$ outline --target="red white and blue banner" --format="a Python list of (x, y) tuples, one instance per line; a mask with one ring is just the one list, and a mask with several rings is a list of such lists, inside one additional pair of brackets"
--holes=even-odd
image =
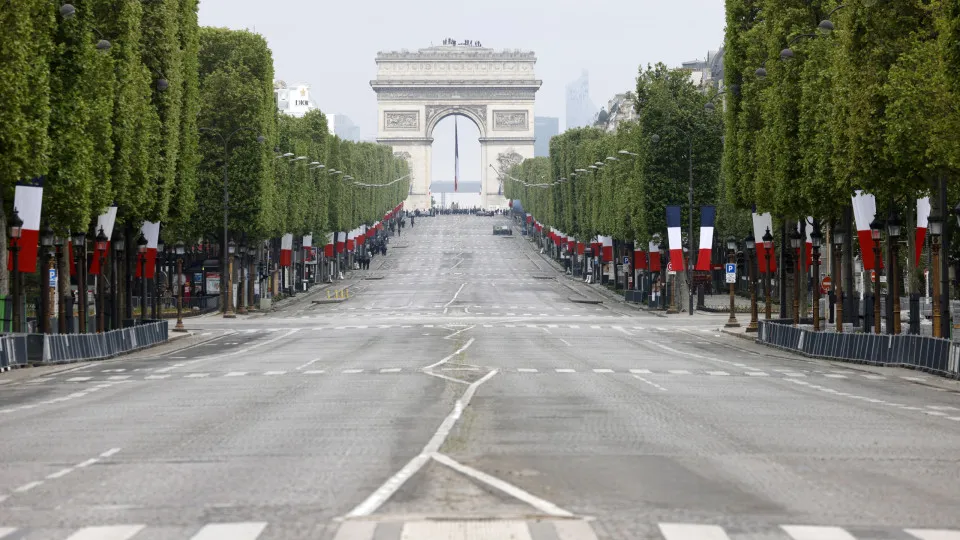
[(334, 241), (335, 233), (328, 233), (327, 238), (327, 242), (324, 247), (324, 253), (325, 257), (330, 257), (331, 259), (334, 255)]
[(293, 236), (290, 232), (281, 236), (280, 265), (282, 267), (290, 267), (292, 264), (292, 252)]
[(100, 259), (102, 256), (105, 262), (110, 254), (111, 241), (116, 220), (117, 210), (117, 206), (109, 206), (105, 212), (98, 217), (97, 227), (94, 231), (98, 234), (101, 229), (108, 240), (104, 254), (95, 252), (94, 256), (89, 268), (90, 275), (99, 275), (100, 271)]
[(681, 210), (680, 206), (666, 206), (666, 220), (668, 232), (668, 248), (670, 252), (670, 265), (673, 271), (682, 271), (685, 267), (683, 260), (683, 251), (681, 229)]
[(715, 206), (701, 206), (701, 226), (699, 240), (699, 249), (696, 263), (695, 270), (700, 271), (711, 271), (713, 238), (715, 225), (716, 211)]
[(926, 197), (917, 200), (917, 215), (916, 240), (915, 265), (919, 267), (921, 255), (927, 232), (929, 216), (931, 212), (930, 197)]
[(160, 222), (152, 222), (144, 221), (141, 227), (141, 232), (147, 241), (147, 250), (145, 255), (138, 254), (136, 273), (135, 274), (137, 278), (141, 278), (141, 266), (145, 266), (146, 274), (146, 279), (153, 279), (155, 275), (156, 258), (160, 229)]
[(810, 236), (813, 230), (814, 217), (806, 217), (804, 225), (805, 243), (805, 268), (811, 268), (812, 264), (812, 241)]
[[(11, 245), (19, 246), (18, 261), (19, 273), (31, 273), (36, 272), (41, 214), (44, 176), (32, 179), (18, 183), (15, 188), (14, 207), (23, 223), (21, 230), (21, 238), (17, 240), (10, 239)], [(12, 256), (8, 260), (8, 271), (13, 269)]]
[(336, 253), (341, 253), (345, 250), (347, 237), (347, 233), (342, 231), (337, 232), (335, 245)]
[[(760, 273), (776, 272), (777, 266), (775, 248), (775, 243), (771, 243), (769, 253), (762, 240), (763, 236), (769, 231), (772, 237), (773, 233), (772, 217), (770, 213), (757, 214), (755, 208), (752, 214), (753, 230), (757, 249), (758, 267)], [(766, 264), (769, 258), (769, 270)]]
[(610, 236), (600, 236), (599, 239), (601, 243), (602, 247), (602, 262), (609, 262), (613, 261), (613, 238)]
[(875, 270), (879, 265), (879, 269), (883, 267), (882, 256), (880, 261), (875, 261), (874, 248), (870, 226), (875, 217), (876, 211), (875, 195), (866, 194), (858, 189), (852, 199), (853, 207), (857, 230), (858, 238), (863, 265), (864, 270)]
[(647, 264), (647, 256), (645, 251), (634, 249), (634, 270), (646, 270), (648, 265)]
[(659, 246), (657, 242), (653, 240), (651, 240), (648, 247), (649, 261), (649, 270), (652, 272), (661, 272), (661, 261), (660, 257)]

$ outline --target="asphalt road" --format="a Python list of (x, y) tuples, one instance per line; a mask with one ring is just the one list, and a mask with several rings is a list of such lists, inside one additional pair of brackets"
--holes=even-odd
[(380, 269), (357, 273), (349, 301), (318, 306), (303, 298), (271, 313), (226, 320), (215, 317), (190, 319), (191, 347), (167, 347), (26, 380), (0, 380), (0, 540), (245, 540), (312, 539), (359, 540), (590, 540), (599, 539), (960, 540), (960, 395), (923, 374), (894, 370), (881, 374), (773, 351), (717, 332), (726, 316), (658, 317), (618, 303), (583, 304), (570, 299), (591, 289), (557, 274), (523, 236), (493, 237), (492, 225), (507, 223), (501, 217), (448, 216), (422, 219), (393, 241)]

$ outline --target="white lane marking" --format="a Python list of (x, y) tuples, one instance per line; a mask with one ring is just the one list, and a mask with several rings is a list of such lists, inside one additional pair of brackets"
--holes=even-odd
[(780, 527), (790, 536), (795, 540), (856, 540), (856, 538), (845, 530), (838, 527), (798, 526), (785, 525)]
[(283, 375), (287, 373), (286, 371), (268, 371), (264, 373), (264, 375), (271, 376)]
[(667, 391), (667, 389), (660, 385), (656, 383), (638, 375), (634, 374), (633, 377), (662, 391)]
[(676, 375), (686, 375), (690, 374), (690, 371), (686, 370), (668, 370), (668, 373)]
[(597, 540), (597, 537), (592, 528), (586, 521), (580, 520), (560, 520), (553, 523), (558, 540)]
[(652, 372), (651, 370), (647, 369), (630, 369), (629, 372), (635, 374), (651, 374)]
[(267, 526), (267, 522), (246, 522), (244, 523), (226, 523), (210, 524), (205, 526), (192, 537), (191, 540), (256, 540)]
[(458, 383), (466, 385), (472, 384), (470, 382), (462, 380), (457, 378), (434, 372), (430, 371), (424, 371), (425, 374), (439, 378)]
[(557, 373), (575, 373), (575, 369), (565, 368), (556, 368), (555, 371)]
[(906, 529), (903, 531), (920, 540), (960, 540), (960, 531), (954, 530), (932, 529)]
[(471, 338), (459, 349), (454, 352), (446, 357), (430, 365), (420, 368), (423, 370), (429, 370), (436, 367), (446, 363), (447, 362), (464, 351), (468, 348), (474, 343), (475, 339)]
[(98, 458), (93, 458), (86, 460), (76, 465), (77, 468), (84, 468), (96, 463), (100, 461), (99, 460)]
[(782, 374), (786, 377), (806, 377), (806, 374), (802, 373), (794, 372), (785, 372)]
[(518, 373), (537, 373), (539, 369), (533, 368), (517, 368)]
[(601, 368), (596, 368), (592, 370), (595, 373), (613, 373), (613, 369)]
[(476, 480), (480, 481), (532, 506), (546, 514), (559, 517), (572, 517), (573, 514), (547, 501), (533, 495), (509, 483), (462, 464), (445, 455), (435, 452), (431, 457), (436, 461)]
[(728, 372), (724, 371), (709, 371), (707, 372), (709, 375), (720, 376), (728, 376), (729, 374)]
[(205, 378), (209, 376), (209, 373), (193, 373), (186, 375), (185, 378)]
[(558, 339), (566, 345), (566, 346), (571, 347), (573, 346), (563, 338)]
[(463, 283), (450, 301), (446, 303), (443, 307), (444, 310), (443, 313), (446, 314), (448, 310), (449, 305), (453, 303), (457, 298), (460, 293), (463, 289), (467, 283)]
[(401, 371), (401, 368), (382, 368), (381, 370), (380, 368), (380, 373), (396, 373)]
[(769, 374), (765, 372), (759, 371), (749, 371), (744, 374), (748, 376), (759, 377), (765, 377), (769, 376)]
[(88, 381), (92, 379), (92, 377), (73, 377), (68, 379), (67, 378), (67, 382), (83, 382)]
[(170, 375), (166, 374), (168, 375), (150, 375), (145, 377), (145, 380), (156, 380), (165, 379), (170, 377)]
[(403, 524), (400, 540), (425, 539), (464, 539), (489, 538), (519, 540), (532, 540), (527, 524), (521, 520), (500, 520), (496, 521), (413, 521)]
[(459, 330), (449, 335), (444, 337), (443, 339), (448, 340), (453, 337), (461, 333), (471, 329), (475, 328), (476, 324), (472, 326), (466, 327)]
[(470, 385), (456, 402), (452, 411), (443, 421), (433, 436), (427, 443), (421, 452), (390, 478), (365, 500), (347, 514), (347, 517), (359, 517), (371, 514), (381, 506), (412, 476), (417, 473), (430, 458), (432, 454), (438, 451), (448, 436), (454, 425), (470, 402), (478, 387), (497, 374), (498, 370), (492, 370), (483, 377)]
[(143, 525), (117, 525), (114, 526), (87, 527), (79, 530), (67, 538), (67, 540), (127, 540), (133, 537), (146, 527)]
[(65, 468), (50, 474), (45, 478), (50, 479), (56, 479), (64, 476), (74, 471), (74, 468), (70, 467), (71, 468)]
[(33, 481), (18, 487), (14, 489), (14, 492), (21, 493), (28, 491), (34, 488), (43, 484), (43, 481)]
[(318, 357), (303, 364), (295, 368), (295, 370), (299, 370), (298, 371), (310, 366), (320, 360), (321, 360), (321, 357)]
[(838, 374), (828, 373), (823, 375), (826, 376), (824, 377), (839, 379), (843, 379), (847, 378), (847, 376), (842, 374)]
[(324, 374), (325, 372), (325, 370), (307, 370), (302, 373), (306, 374)]
[(342, 370), (343, 375), (344, 374), (354, 374), (361, 373), (365, 370), (361, 369), (346, 369)]
[(6, 527), (0, 527), (0, 538), (3, 538), (11, 534), (17, 530), (16, 528)]
[(661, 523), (659, 526), (661, 532), (666, 540), (729, 540), (729, 538), (721, 527), (712, 525), (679, 524), (665, 523)]
[(234, 377), (243, 376), (247, 375), (247, 372), (230, 372), (224, 375), (226, 377)]
[(375, 531), (377, 527), (377, 522), (367, 521), (349, 521), (343, 523), (338, 530), (334, 540), (361, 540), (374, 538)]
[(102, 458), (108, 458), (119, 452), (122, 448), (112, 448), (100, 454), (101, 459)]

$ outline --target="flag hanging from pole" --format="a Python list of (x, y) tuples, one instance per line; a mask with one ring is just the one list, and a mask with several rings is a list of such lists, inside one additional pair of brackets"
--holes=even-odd
[(458, 136), (457, 121), (456, 116), (454, 116), (455, 122), (455, 170), (454, 187), (456, 193), (458, 190), (459, 166)]

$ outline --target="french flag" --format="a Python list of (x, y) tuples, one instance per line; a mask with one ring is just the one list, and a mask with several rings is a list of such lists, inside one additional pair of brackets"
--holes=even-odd
[(97, 235), (101, 229), (108, 240), (105, 253), (96, 253), (90, 265), (89, 273), (92, 275), (99, 275), (100, 271), (100, 257), (106, 260), (110, 253), (111, 241), (116, 220), (117, 210), (117, 206), (110, 206), (104, 213), (99, 216), (96, 229)]
[(576, 245), (577, 252), (576, 250), (577, 255), (584, 255), (585, 251), (585, 243), (581, 242), (577, 242)]
[(805, 268), (812, 268), (812, 241), (810, 235), (813, 230), (813, 225), (814, 217), (807, 217), (805, 220), (804, 232), (805, 230)]
[(293, 234), (287, 233), (281, 237), (280, 266), (283, 267), (290, 267), (292, 264), (292, 254)]
[(143, 266), (145, 261), (146, 279), (153, 279), (155, 275), (156, 258), (160, 229), (160, 222), (152, 222), (144, 221), (141, 227), (141, 232), (147, 241), (147, 250), (145, 255), (145, 259), (138, 256), (138, 265), (136, 271), (136, 278), (141, 278), (141, 266)]
[(347, 235), (346, 246), (347, 251), (353, 251), (355, 245), (356, 229), (350, 231)]
[(874, 244), (871, 233), (870, 224), (875, 218), (876, 210), (875, 195), (866, 194), (859, 190), (857, 190), (852, 198), (853, 207), (864, 270), (875, 270), (879, 263), (879, 268), (883, 268), (883, 260), (875, 261), (874, 252)]
[(324, 256), (330, 258), (334, 257), (334, 233), (328, 233), (327, 238), (327, 242), (324, 247)]
[(335, 245), (336, 247), (336, 251), (338, 254), (344, 252), (346, 245), (347, 233), (342, 231), (337, 233)]
[(668, 231), (668, 247), (670, 251), (670, 265), (674, 271), (682, 271), (685, 267), (683, 260), (683, 254), (681, 228), (681, 210), (680, 206), (666, 206), (666, 219)]
[(634, 249), (634, 262), (635, 270), (646, 270), (648, 265), (647, 264), (647, 255), (645, 251)]
[(602, 245), (602, 262), (608, 262), (613, 261), (613, 238), (609, 236), (601, 236), (600, 238)]
[[(18, 261), (19, 273), (32, 273), (36, 271), (38, 250), (44, 176), (17, 183), (15, 190), (14, 207), (23, 223), (21, 230), (21, 237), (18, 241), (11, 239), (11, 244), (19, 247)], [(12, 271), (12, 256), (8, 260), (8, 270)]]
[(930, 197), (926, 197), (917, 200), (917, 214), (916, 243), (915, 263), (919, 268), (922, 250), (925, 241), (929, 217), (931, 210)]
[(714, 233), (716, 211), (715, 206), (701, 206), (701, 213), (700, 243), (695, 270), (700, 271), (711, 271), (713, 237)]
[(775, 249), (775, 244), (771, 244), (769, 251), (769, 258), (770, 268), (767, 267), (768, 251), (764, 245), (762, 239), (768, 230), (773, 235), (772, 217), (770, 213), (757, 214), (755, 207), (752, 214), (753, 229), (757, 251), (758, 267), (760, 273), (771, 273), (776, 272), (777, 268)]
[(661, 272), (661, 262), (659, 249), (659, 245), (654, 240), (650, 240), (648, 248), (649, 258), (649, 270), (652, 272)]

